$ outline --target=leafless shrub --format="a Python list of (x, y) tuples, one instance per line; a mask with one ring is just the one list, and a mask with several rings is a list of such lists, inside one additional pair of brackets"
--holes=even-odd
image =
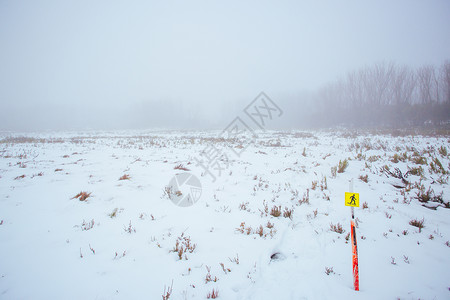
[(443, 197), (443, 193), (436, 195), (433, 189), (431, 189), (431, 185), (427, 191), (426, 191), (423, 189), (419, 189), (416, 193), (416, 197), (415, 197), (418, 201), (423, 203), (427, 203), (428, 201), (441, 203), (444, 204)]
[(135, 234), (136, 230), (135, 228), (136, 227), (132, 226), (132, 224), (130, 220), (128, 227), (124, 227), (124, 231), (130, 234), (134, 232)]
[(409, 172), (408, 170), (404, 175), (403, 173), (399, 168), (395, 168), (394, 171), (391, 171), (389, 167), (389, 166), (386, 165), (379, 169), (381, 173), (386, 175), (386, 177), (393, 177), (399, 179), (401, 179), (404, 184), (408, 184), (410, 183), (406, 180), (407, 176), (408, 178)]
[(239, 205), (239, 209), (242, 210), (248, 211), (247, 210), (248, 208), (247, 207), (249, 204), (249, 202), (243, 202)]
[(95, 223), (94, 219), (93, 218), (90, 222), (86, 222), (84, 219), (81, 225), (81, 229), (84, 231), (86, 231), (92, 229), (94, 227)]
[(332, 178), (336, 178), (337, 168), (336, 166), (332, 167), (331, 168), (331, 176)]
[(345, 231), (340, 223), (334, 224), (330, 223), (330, 230), (337, 233), (341, 234), (345, 232)]
[(364, 202), (362, 206), (363, 209), (368, 209), (368, 203), (366, 202)]
[(333, 269), (333, 267), (325, 267), (325, 271), (326, 275), (336, 274), (335, 273)]
[(172, 199), (173, 195), (175, 195), (175, 191), (174, 193), (172, 186), (165, 186), (164, 190), (163, 191), (163, 197), (165, 197), (169, 199)]
[(416, 219), (411, 220), (409, 223), (409, 224), (418, 228), (419, 228), (419, 232), (421, 232), (421, 229), (425, 227), (424, 224), (424, 217), (422, 220)]
[(239, 262), (239, 257), (237, 253), (236, 257), (232, 258), (234, 259), (229, 258), (230, 262), (233, 262), (237, 264), (238, 266)]

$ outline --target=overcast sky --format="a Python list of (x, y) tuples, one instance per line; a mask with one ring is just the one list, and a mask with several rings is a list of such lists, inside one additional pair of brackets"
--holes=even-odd
[(412, 66), (427, 64), (438, 65), (450, 57), (450, 1), (277, 1), (43, 1), (0, 0), (0, 130), (39, 130), (43, 129), (114, 128), (185, 126), (190, 123), (193, 127), (223, 126), (234, 117), (230, 111), (245, 107), (260, 91), (264, 91), (274, 99), (294, 98), (305, 91), (311, 91), (353, 69), (383, 61), (391, 61)]

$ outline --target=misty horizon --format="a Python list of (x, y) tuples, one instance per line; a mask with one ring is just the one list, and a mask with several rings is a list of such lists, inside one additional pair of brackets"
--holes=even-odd
[(316, 3), (311, 2), (301, 3), (286, 1), (276, 4), (258, 1), (217, 3), (201, 1), (185, 3), (176, 1), (168, 3), (142, 2), (130, 4), (119, 2), (30, 2), (4, 2), (0, 4), (0, 112), (0, 131), (12, 131), (102, 129), (184, 128), (197, 129), (222, 129), (250, 103), (262, 90), (284, 109), (285, 115), (276, 128), (293, 128), (305, 126), (304, 116), (315, 109), (316, 94), (325, 86), (346, 77), (348, 73), (384, 62), (390, 62), (416, 70), (424, 66), (439, 67), (449, 59), (450, 48), (449, 21), (450, 3), (443, 1), (408, 1), (361, 3), (355, 1)]

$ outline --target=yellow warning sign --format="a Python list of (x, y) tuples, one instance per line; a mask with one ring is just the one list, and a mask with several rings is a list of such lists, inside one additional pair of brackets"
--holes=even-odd
[(348, 206), (359, 207), (359, 193), (352, 193), (346, 192), (345, 195), (345, 205)]

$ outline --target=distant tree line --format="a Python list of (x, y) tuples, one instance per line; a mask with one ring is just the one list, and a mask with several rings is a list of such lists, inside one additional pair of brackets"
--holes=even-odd
[(350, 72), (344, 77), (321, 88), (314, 96), (316, 111), (311, 115), (314, 126), (334, 126), (338, 125), (371, 127), (386, 126), (393, 127), (416, 126), (448, 126), (450, 119), (450, 60), (437, 67), (428, 65), (415, 69), (393, 63), (380, 63), (354, 71)]

